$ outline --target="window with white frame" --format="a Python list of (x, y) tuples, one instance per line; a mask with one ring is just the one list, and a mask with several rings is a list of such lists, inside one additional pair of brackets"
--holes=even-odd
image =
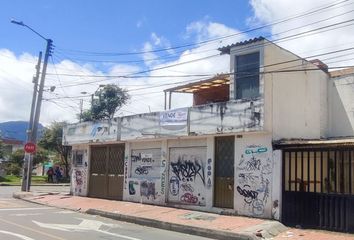
[(258, 52), (251, 53), (242, 55), (235, 55), (235, 85), (236, 99), (249, 99), (259, 97), (260, 93), (259, 87), (260, 77), (260, 53)]

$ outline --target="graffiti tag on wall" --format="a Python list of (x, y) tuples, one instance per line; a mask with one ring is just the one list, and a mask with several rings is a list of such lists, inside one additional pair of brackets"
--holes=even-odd
[(74, 193), (79, 195), (84, 194), (85, 194), (87, 186), (86, 182), (87, 176), (87, 172), (85, 168), (81, 168), (79, 169), (74, 169), (73, 172), (73, 187)]
[(241, 211), (245, 211), (245, 214), (253, 216), (263, 216), (265, 213), (265, 208), (269, 206), (270, 188), (270, 184), (271, 176), (272, 172), (271, 161), (269, 156), (267, 147), (262, 146), (258, 145), (251, 145), (246, 147), (240, 159), (239, 164), (237, 167), (238, 173), (237, 184), (236, 188), (237, 192), (244, 201), (244, 205)]
[(134, 178), (160, 178), (161, 174), (162, 165), (161, 160), (161, 149), (157, 148), (156, 149), (152, 149), (132, 150), (131, 155), (131, 177)]
[(165, 194), (165, 188), (166, 186), (165, 187), (166, 172), (165, 174), (166, 170), (166, 160), (164, 160), (166, 159), (162, 160), (161, 165), (162, 170), (161, 177), (161, 183), (160, 188), (162, 196), (163, 195)]
[(212, 173), (212, 164), (211, 166), (212, 162), (212, 159), (209, 158), (208, 160), (207, 173), (208, 180), (207, 181), (207, 188), (210, 189), (212, 185), (211, 177)]
[(191, 181), (195, 181), (196, 177), (199, 177), (201, 181), (205, 184), (205, 177), (204, 170), (201, 164), (197, 159), (191, 160), (183, 160), (183, 156), (179, 156), (178, 161), (176, 162), (171, 162), (171, 165), (172, 171), (180, 181), (186, 182)]
[(136, 186), (137, 184), (138, 186), (138, 182), (136, 181), (129, 181), (129, 195), (135, 195), (136, 193), (136, 188), (135, 190)]
[(193, 148), (171, 148), (170, 151), (169, 183), (169, 192), (168, 198), (169, 202), (184, 204), (198, 205), (205, 206), (205, 199), (204, 195), (207, 187), (206, 178), (210, 180), (211, 170), (210, 166), (210, 175), (207, 176), (205, 175), (207, 162), (206, 157), (206, 147), (195, 147)]
[(155, 182), (143, 181), (140, 184), (140, 192), (141, 196), (143, 196), (149, 199), (151, 199), (149, 198), (155, 199), (156, 195), (155, 186)]

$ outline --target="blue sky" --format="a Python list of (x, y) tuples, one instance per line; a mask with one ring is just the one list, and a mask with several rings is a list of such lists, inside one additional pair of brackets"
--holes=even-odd
[(28, 52), (32, 54), (37, 54), (39, 50), (44, 49), (44, 42), (29, 31), (10, 23), (11, 18), (24, 22), (48, 38), (52, 38), (57, 49), (68, 49), (105, 52), (128, 52), (141, 50), (144, 42), (148, 41), (152, 32), (163, 36), (173, 45), (178, 45), (193, 42), (193, 36), (186, 38), (186, 26), (192, 22), (202, 20), (221, 22), (233, 28), (246, 29), (245, 21), (251, 14), (251, 7), (247, 1), (201, 1), (190, 1), (186, 0), (176, 1), (153, 0), (149, 1), (115, 1), (111, 0), (95, 1), (90, 0), (64, 1), (53, 0), (55, 1), (42, 0), (36, 1), (15, 0), (2, 2), (0, 10), (0, 47), (10, 49), (17, 54)]
[[(48, 66), (41, 117), (40, 121), (46, 125), (54, 121), (76, 122), (80, 101), (84, 100), (84, 110), (90, 107), (90, 94), (94, 93), (100, 84), (116, 84), (128, 90), (131, 96), (131, 102), (118, 111), (117, 116), (163, 110), (164, 104), (163, 90), (189, 82), (203, 80), (198, 75), (212, 76), (216, 74), (230, 71), (230, 60), (228, 55), (220, 56), (217, 48), (258, 36), (265, 36), (276, 44), (304, 58), (317, 54), (354, 47), (354, 23), (348, 21), (354, 19), (354, 0), (297, 0), (296, 4), (291, 0), (222, 0), (218, 1), (204, 0), (139, 0), (120, 1), (106, 0), (97, 1), (89, 0), (62, 1), (56, 0), (38, 0), (34, 1), (16, 0), (3, 0), (0, 6), (0, 122), (14, 120), (28, 120), (30, 105), (33, 90), (32, 81), (39, 51), (45, 51), (45, 41), (25, 28), (10, 23), (11, 19), (22, 21), (54, 41), (55, 49)], [(354, 50), (336, 55), (325, 55), (320, 59), (330, 66), (354, 65), (354, 59), (347, 59), (354, 55)], [(172, 108), (191, 106), (192, 99), (190, 94), (174, 94), (172, 104)], [(148, 70), (142, 78), (111, 78), (118, 75), (129, 75)], [(334, 27), (287, 39), (290, 36), (332, 25), (338, 24)], [(195, 44), (188, 47), (158, 52), (150, 52), (157, 49), (164, 49), (187, 44)], [(229, 36), (221, 41), (215, 41), (204, 44), (197, 44), (201, 41)], [(111, 53), (134, 53), (143, 51), (143, 54), (116, 56)], [(249, 32), (242, 32), (265, 25), (268, 27)], [(52, 86), (56, 87), (54, 92), (47, 91)], [(277, 24), (273, 23), (285, 19), (289, 20)], [(157, 79), (158, 75), (167, 77)], [(341, 21), (346, 23), (338, 25)]]

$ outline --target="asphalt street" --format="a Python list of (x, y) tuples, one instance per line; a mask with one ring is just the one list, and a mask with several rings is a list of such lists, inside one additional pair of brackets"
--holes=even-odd
[(98, 239), (107, 240), (113, 239), (132, 240), (155, 240), (160, 239), (177, 240), (188, 239), (195, 240), (208, 239), (202, 237), (152, 228), (113, 220), (91, 215), (83, 214), (71, 211), (39, 205), (12, 198), (12, 191), (19, 191), (19, 187), (8, 187), (0, 186), (0, 240), (75, 240), (79, 239), (92, 240)]

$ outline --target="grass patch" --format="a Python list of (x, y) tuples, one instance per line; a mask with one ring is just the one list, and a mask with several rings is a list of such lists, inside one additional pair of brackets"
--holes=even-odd
[[(6, 176), (0, 177), (0, 183), (4, 183), (8, 184), (15, 185), (21, 184), (21, 179), (23, 179), (19, 176), (12, 175), (8, 175)], [(46, 183), (46, 176), (32, 176), (31, 183), (34, 184), (41, 184)]]
[(12, 175), (8, 175), (6, 176), (0, 177), (0, 182), (9, 183), (16, 183), (21, 182), (21, 178), (18, 176)]
[(32, 181), (31, 179), (32, 183), (46, 183), (47, 177), (48, 176), (32, 176)]

